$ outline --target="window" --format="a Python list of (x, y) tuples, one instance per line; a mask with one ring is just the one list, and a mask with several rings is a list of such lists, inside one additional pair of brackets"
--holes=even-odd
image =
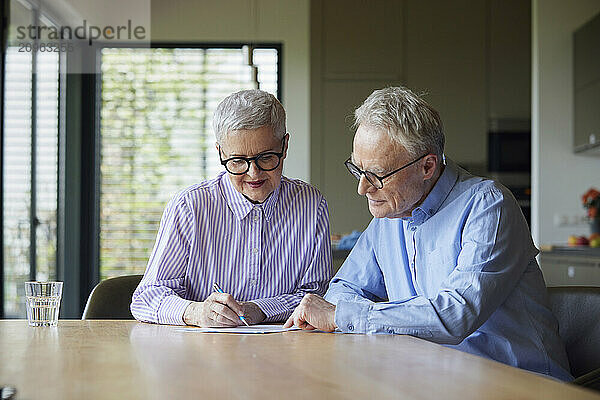
[[(59, 92), (59, 53), (19, 51), (20, 47), (10, 40), (5, 56), (4, 114), (3, 131), (4, 135), (3, 162), (3, 241), (4, 251), (2, 283), (4, 287), (4, 316), (10, 318), (25, 318), (24, 282), (28, 280), (47, 280), (56, 279), (57, 219), (57, 189)], [(42, 16), (19, 2), (13, 1), (11, 5), (11, 25), (25, 17), (36, 18), (39, 24), (49, 24)], [(12, 15), (17, 16), (13, 22)]]
[(243, 46), (220, 46), (137, 48), (105, 48), (100, 51), (101, 72), (100, 119), (100, 278), (144, 272), (154, 241), (161, 215), (168, 200), (181, 189), (215, 175), (222, 169), (214, 145), (214, 135), (212, 131), (212, 114), (218, 103), (226, 96), (235, 91), (258, 87), (277, 96), (280, 91), (279, 46)]

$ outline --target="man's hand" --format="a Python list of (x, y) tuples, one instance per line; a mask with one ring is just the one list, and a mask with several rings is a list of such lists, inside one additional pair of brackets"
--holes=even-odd
[(240, 302), (243, 311), (243, 315), (248, 323), (251, 325), (260, 323), (265, 320), (266, 316), (260, 308), (259, 306), (252, 302)]
[(305, 330), (312, 330), (316, 329), (326, 332), (333, 332), (337, 327), (335, 324), (335, 312), (336, 306), (328, 302), (318, 295), (310, 294), (306, 294), (284, 325), (284, 328), (288, 328), (294, 325)]
[(244, 323), (239, 319), (239, 316), (244, 316), (244, 309), (230, 294), (224, 293), (218, 293), (214, 292), (204, 302), (192, 302), (186, 309), (183, 316), (184, 322), (188, 325), (194, 325), (202, 327), (230, 327), (240, 325)]

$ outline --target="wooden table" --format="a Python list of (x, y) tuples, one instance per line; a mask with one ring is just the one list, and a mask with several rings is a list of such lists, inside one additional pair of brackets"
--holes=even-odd
[(0, 320), (0, 384), (15, 386), (18, 391), (18, 399), (166, 399), (189, 398), (207, 399), (284, 398), (327, 399), (336, 398), (379, 399), (386, 398), (427, 399), (599, 399), (600, 395), (511, 367), (408, 336), (332, 334), (298, 331), (264, 335), (205, 334), (175, 331), (176, 327), (147, 324), (131, 321), (88, 321), (61, 320), (56, 328), (29, 327), (24, 320)]

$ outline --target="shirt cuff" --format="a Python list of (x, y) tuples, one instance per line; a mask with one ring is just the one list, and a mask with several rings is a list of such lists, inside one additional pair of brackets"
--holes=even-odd
[(159, 306), (157, 318), (159, 324), (184, 325), (183, 317), (184, 312), (191, 302), (176, 295), (169, 295), (164, 298)]
[(344, 333), (367, 333), (367, 322), (370, 304), (363, 302), (353, 302), (341, 300), (336, 304), (335, 317), (335, 322), (338, 328)]
[(294, 308), (274, 298), (265, 298), (261, 299), (255, 299), (250, 301), (257, 305), (266, 316), (264, 322), (276, 322), (285, 321), (291, 314)]

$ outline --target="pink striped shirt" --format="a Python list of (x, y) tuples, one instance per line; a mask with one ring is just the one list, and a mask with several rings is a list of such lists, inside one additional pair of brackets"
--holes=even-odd
[(317, 189), (301, 181), (282, 177), (280, 184), (263, 204), (253, 204), (233, 187), (227, 174), (223, 172), (215, 178), (192, 186), (180, 192), (167, 205), (162, 217), (154, 248), (150, 257), (144, 276), (132, 297), (131, 312), (137, 320), (165, 324), (183, 324), (183, 313), (191, 301), (202, 301), (211, 294), (213, 282), (219, 283), (223, 290), (239, 301), (254, 301), (267, 316), (266, 321), (284, 321), (306, 293), (324, 294), (331, 276), (331, 253), (329, 231), (329, 215), (326, 201)]

